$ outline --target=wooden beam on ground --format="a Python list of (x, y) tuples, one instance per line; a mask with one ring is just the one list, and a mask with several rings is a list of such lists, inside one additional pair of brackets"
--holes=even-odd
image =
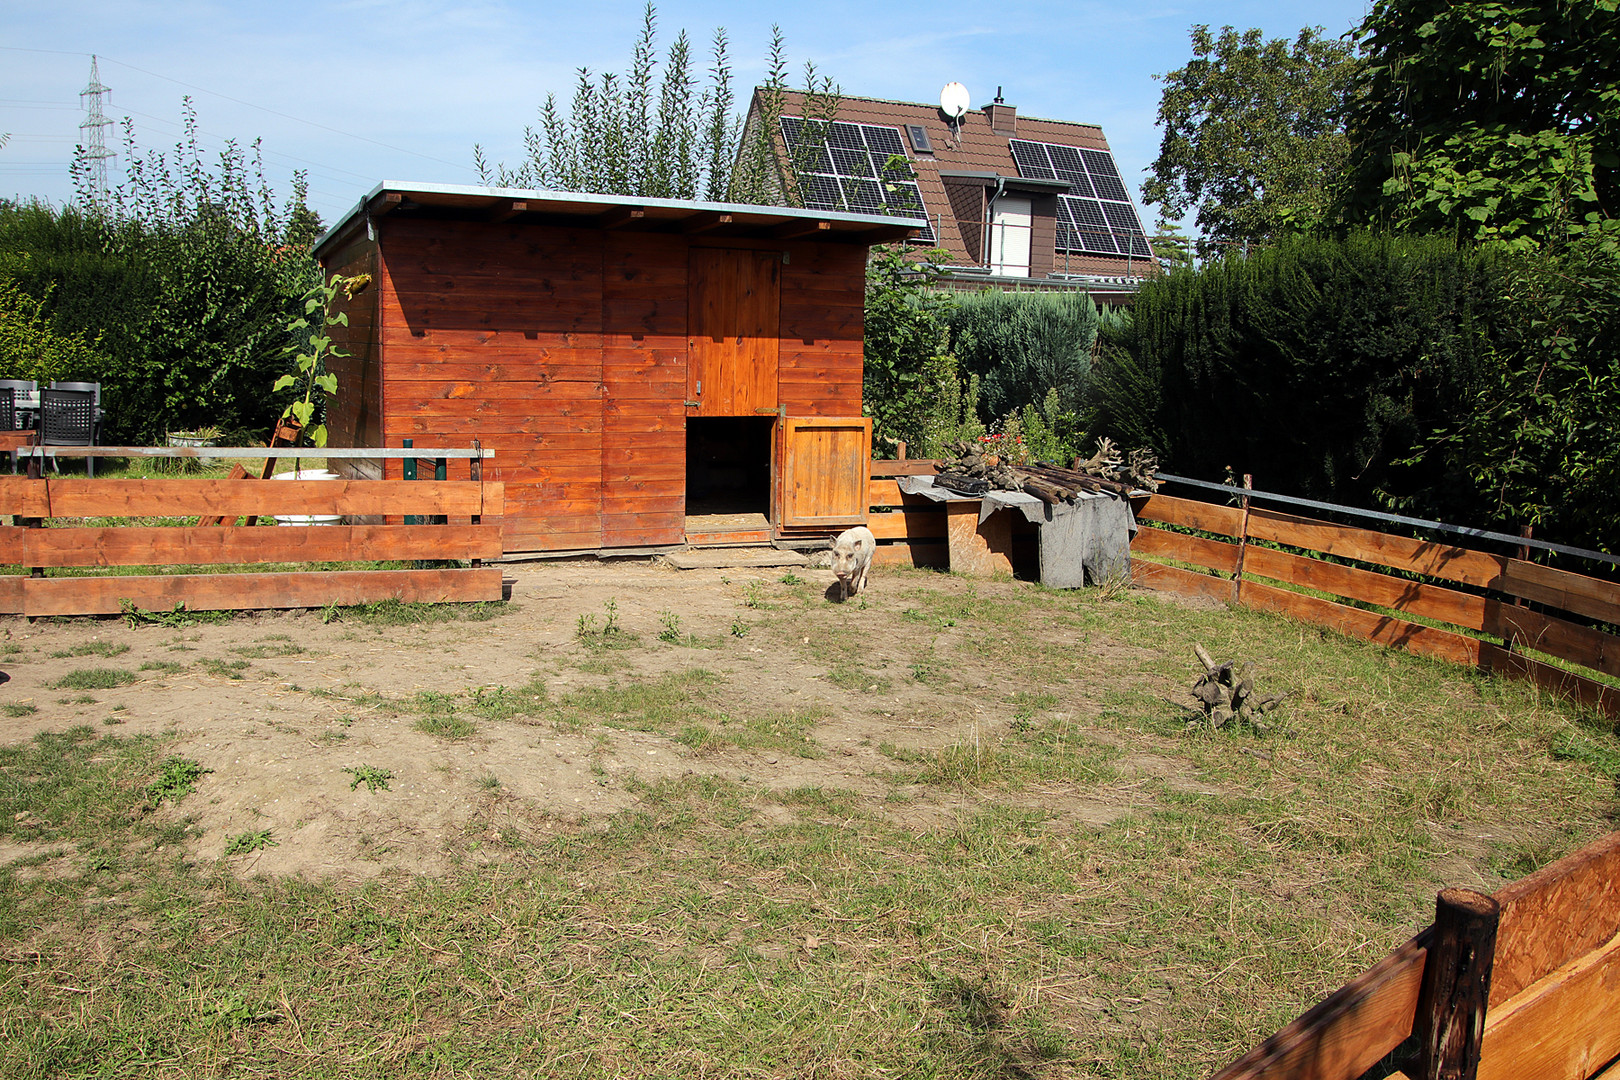
[(475, 525), (377, 525), (286, 527), (121, 527), (0, 530), (0, 562), (12, 565), (47, 567), (230, 565), (235, 564), (318, 562), (364, 562), (421, 559), (493, 559), (501, 557), (501, 527), (497, 524)]
[(775, 239), (792, 239), (829, 232), (831, 228), (830, 222), (810, 219), (802, 219), (784, 223), (771, 230), (769, 235)]
[(711, 211), (695, 214), (684, 221), (680, 230), (687, 235), (698, 235), (733, 223), (733, 214)]
[[(323, 607), (329, 604), (350, 605), (393, 599), (423, 603), (492, 601), (501, 599), (501, 568), (492, 567), (479, 569), (316, 572), (61, 578), (15, 578), (21, 584), (20, 611), (12, 612), (30, 616), (119, 614), (123, 599), (146, 611), (167, 612), (182, 603), (187, 610), (250, 610)], [(0, 590), (0, 603), (6, 599), (5, 590)]]
[(1355, 1080), (1408, 1037), (1413, 1028), (1431, 931), (1427, 929), (1231, 1065), (1218, 1072), (1212, 1080)]
[(618, 206), (596, 217), (595, 221), (600, 228), (609, 230), (620, 228), (645, 218), (646, 211), (640, 207)]

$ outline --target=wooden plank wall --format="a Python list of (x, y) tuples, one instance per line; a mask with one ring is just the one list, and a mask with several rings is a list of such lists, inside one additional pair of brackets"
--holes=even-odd
[(802, 243), (785, 245), (789, 261), (782, 269), (782, 306), (779, 370), (781, 403), (790, 417), (861, 417), (863, 372), (865, 249), (858, 246)]
[(602, 547), (630, 547), (681, 543), (685, 535), (685, 397), (687, 389), (687, 297), (689, 246), (684, 237), (610, 234), (605, 246), (603, 362), (604, 402), (602, 449)]
[(473, 436), (498, 453), (490, 477), (506, 484), (507, 504), (504, 539), (508, 550), (591, 549), (602, 547), (604, 232), (475, 222), (417, 221), (387, 218), (378, 223), (382, 245), (382, 324), (385, 444), (464, 443)]
[[(378, 281), (378, 251), (376, 243), (358, 232), (357, 237), (338, 251), (325, 271), (328, 277), (335, 273), (347, 277), (363, 274), (372, 274), (372, 285), (353, 299), (341, 303), (349, 324), (329, 328), (335, 348), (348, 356), (331, 356), (326, 362), (327, 371), (338, 378), (339, 393), (331, 399), (326, 418), (329, 445), (351, 447), (382, 446), (382, 399), (377, 341), (380, 288)], [(351, 460), (333, 462), (334, 471), (354, 479), (382, 479), (382, 475), (375, 462)]]
[[(1296, 617), (1354, 636), (1437, 658), (1531, 679), (1552, 692), (1620, 717), (1620, 690), (1600, 680), (1558, 668), (1524, 652), (1530, 649), (1608, 676), (1620, 676), (1620, 637), (1584, 620), (1620, 626), (1620, 584), (1455, 545), (1391, 535), (1255, 508), (1246, 515), (1238, 508), (1155, 494), (1137, 508), (1138, 519), (1232, 538), (1238, 542), (1142, 525), (1132, 545), (1133, 555), (1190, 564), (1215, 572), (1213, 576), (1162, 563), (1133, 559), (1133, 577), (1146, 587), (1214, 598)], [(1254, 539), (1288, 546), (1298, 552), (1253, 544)], [(1450, 625), (1435, 627), (1400, 615), (1419, 617)], [(1346, 603), (1303, 592), (1302, 588), (1344, 599)], [(1539, 609), (1494, 594), (1535, 602)], [(1325, 561), (1324, 554), (1361, 565)], [(1371, 611), (1359, 604), (1372, 604), (1387, 611)]]
[(379, 221), (383, 424), (381, 445), (400, 446), (403, 440), (464, 443), (474, 435), (498, 454), (490, 478), (506, 482), (508, 507), (504, 534), (507, 551), (586, 550), (679, 543), (684, 537), (688, 264), (694, 246), (782, 252), (778, 398), (788, 416), (860, 416), (865, 248), (859, 245), (565, 229), (539, 225), (387, 219)]

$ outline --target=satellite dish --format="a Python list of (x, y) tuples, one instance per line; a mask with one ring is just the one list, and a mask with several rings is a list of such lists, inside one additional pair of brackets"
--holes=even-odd
[(970, 107), (970, 99), (968, 91), (960, 82), (950, 82), (942, 90), (940, 100), (940, 106), (945, 115), (955, 121), (959, 121), (966, 113)]

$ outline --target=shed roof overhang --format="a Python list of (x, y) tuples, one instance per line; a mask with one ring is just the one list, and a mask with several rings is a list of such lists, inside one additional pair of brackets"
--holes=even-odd
[(378, 185), (313, 244), (316, 257), (363, 224), (391, 214), (426, 219), (499, 223), (515, 221), (621, 231), (770, 239), (814, 239), (867, 245), (909, 239), (922, 223), (904, 218), (791, 208), (524, 189), (386, 181)]

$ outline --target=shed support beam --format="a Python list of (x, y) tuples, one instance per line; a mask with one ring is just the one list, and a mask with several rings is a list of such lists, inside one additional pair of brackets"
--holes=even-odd
[(645, 210), (637, 207), (621, 206), (613, 209), (601, 215), (597, 219), (599, 226), (604, 229), (612, 229), (619, 228), (645, 217)]
[(771, 233), (772, 237), (778, 239), (789, 239), (828, 232), (831, 228), (831, 223), (826, 221), (806, 220), (800, 220), (785, 223), (775, 228)]
[(504, 206), (498, 205), (491, 210), (489, 220), (496, 223), (507, 221), (525, 212), (528, 208), (528, 202), (519, 200), (515, 200)]
[(682, 232), (688, 235), (695, 235), (711, 231), (721, 226), (731, 224), (734, 217), (730, 214), (715, 212), (707, 212), (694, 215), (685, 222), (682, 228)]

